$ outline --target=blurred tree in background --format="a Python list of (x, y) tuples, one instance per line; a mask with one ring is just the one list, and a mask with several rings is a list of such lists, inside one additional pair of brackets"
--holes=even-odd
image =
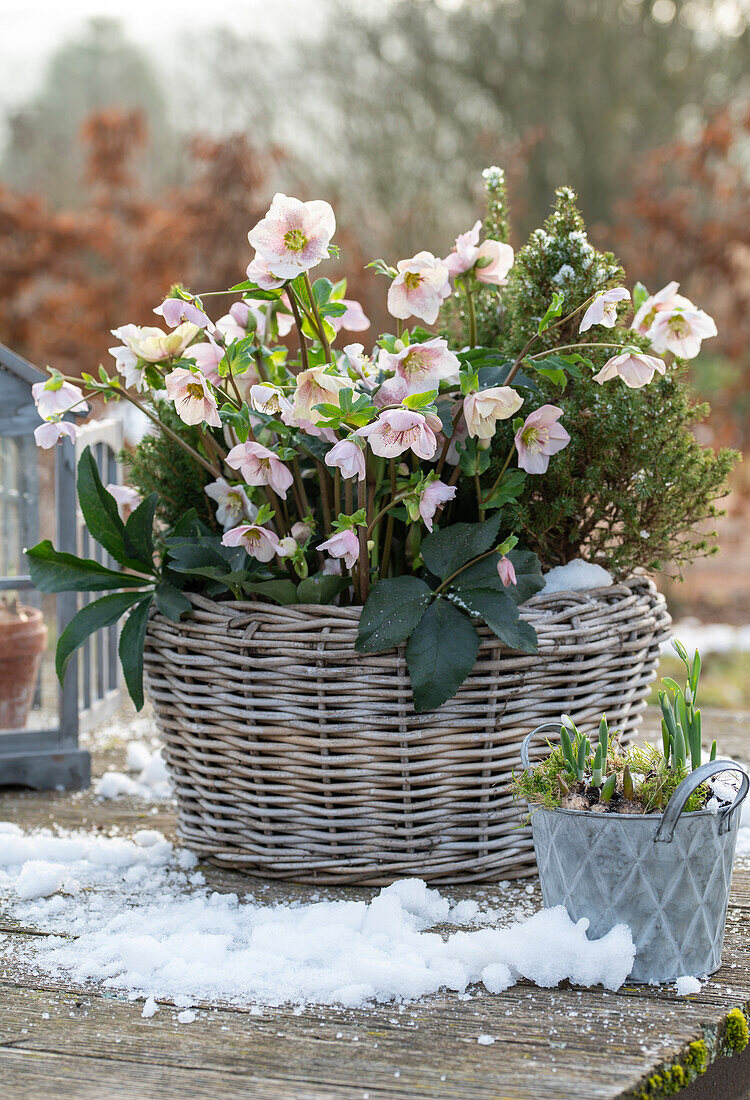
[(724, 390), (729, 435), (736, 441), (747, 383), (748, 183), (748, 0), (473, 0), (383, 0), (353, 4), (345, 0), (318, 0), (282, 32), (247, 18), (192, 35), (187, 25), (173, 36), (173, 63), (160, 47), (158, 62), (132, 43), (113, 20), (96, 20), (52, 55), (38, 93), (8, 118), (6, 147), (0, 159), (0, 240), (6, 261), (0, 275), (0, 337), (33, 356), (88, 366), (106, 344), (108, 329), (126, 319), (147, 322), (150, 307), (177, 277), (201, 286), (237, 280), (247, 260), (246, 230), (277, 188), (307, 198), (325, 195), (335, 206), (351, 295), (361, 298), (377, 332), (385, 323), (382, 288), (363, 264), (377, 254), (392, 261), (426, 247), (442, 255), (480, 213), (480, 169), (497, 162), (507, 170), (517, 248), (547, 214), (556, 185), (572, 184), (597, 241), (618, 247), (632, 279), (643, 278), (653, 289), (674, 277), (719, 320), (722, 337), (696, 365), (702, 391)]
[(91, 20), (83, 36), (66, 43), (50, 58), (40, 90), (26, 105), (12, 111), (7, 121), (9, 136), (0, 163), (0, 179), (15, 190), (39, 192), (53, 207), (77, 207), (86, 201), (86, 191), (80, 187), (85, 155), (78, 140), (81, 125), (90, 114), (111, 107), (140, 110), (147, 119), (153, 142), (139, 146), (137, 169), (143, 187), (156, 187), (178, 181), (184, 168), (181, 141), (169, 125), (166, 93), (146, 56), (126, 38), (118, 22), (107, 19)]
[(143, 324), (158, 324), (151, 311), (174, 282), (182, 281), (199, 291), (235, 284), (247, 263), (247, 229), (266, 211), (268, 158), (256, 152), (243, 134), (219, 140), (195, 138), (189, 148), (190, 175), (181, 186), (150, 194), (132, 168), (148, 141), (148, 126), (141, 112), (113, 108), (91, 115), (82, 126), (79, 140), (84, 168), (76, 209), (55, 209), (45, 198), (0, 187), (0, 338), (41, 365), (48, 363), (66, 372), (93, 371), (99, 361), (110, 363), (107, 350), (112, 343), (111, 329), (134, 319)]

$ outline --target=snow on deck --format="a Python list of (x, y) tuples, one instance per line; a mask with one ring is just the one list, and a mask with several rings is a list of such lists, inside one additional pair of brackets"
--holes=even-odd
[[(499, 1095), (540, 1100), (572, 1096), (590, 1100), (619, 1097), (721, 1021), (731, 1007), (750, 1004), (750, 959), (746, 930), (750, 909), (750, 866), (743, 858), (736, 868), (722, 971), (707, 980), (663, 988), (539, 988), (569, 973), (581, 980), (611, 979), (623, 941), (597, 954), (576, 949), (575, 930), (547, 914), (545, 927), (533, 925), (541, 902), (536, 882), (431, 889), (413, 881), (384, 890), (306, 887), (265, 882), (200, 864), (175, 842), (173, 809), (146, 725), (140, 720), (128, 755), (111, 731), (92, 745), (97, 779), (107, 770), (130, 779), (136, 786), (111, 780), (79, 794), (0, 792), (0, 863), (0, 1079), (7, 1097), (177, 1097), (319, 1100), (429, 1097), (460, 1100)], [(744, 717), (707, 715), (725, 754), (750, 759), (749, 726)], [(590, 972), (574, 972), (583, 959)]]

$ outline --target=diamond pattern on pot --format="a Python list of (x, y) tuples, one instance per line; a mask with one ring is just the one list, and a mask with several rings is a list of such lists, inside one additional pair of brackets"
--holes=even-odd
[(728, 832), (719, 835), (719, 817), (704, 812), (680, 816), (671, 843), (655, 843), (654, 836), (660, 816), (604, 815), (588, 812), (539, 809), (530, 815), (545, 906), (563, 904), (574, 921), (586, 916), (590, 922), (589, 936), (599, 938), (617, 923), (629, 924), (637, 950), (631, 979), (637, 981), (669, 981), (683, 974), (707, 975), (719, 966), (739, 816), (735, 813)]

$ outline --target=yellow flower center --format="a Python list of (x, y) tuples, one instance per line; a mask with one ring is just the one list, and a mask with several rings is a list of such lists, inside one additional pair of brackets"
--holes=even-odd
[(522, 441), (526, 448), (533, 453), (539, 453), (542, 449), (542, 445), (547, 442), (549, 435), (548, 429), (540, 428), (531, 426), (526, 428), (522, 433)]
[(288, 249), (295, 252), (302, 251), (308, 243), (308, 238), (300, 228), (288, 230), (285, 234), (283, 238)]
[(404, 276), (404, 283), (409, 290), (414, 290), (418, 288), (424, 276), (416, 272), (407, 271)]
[(198, 382), (189, 382), (186, 387), (187, 393), (191, 399), (203, 400), (205, 396), (203, 388)]

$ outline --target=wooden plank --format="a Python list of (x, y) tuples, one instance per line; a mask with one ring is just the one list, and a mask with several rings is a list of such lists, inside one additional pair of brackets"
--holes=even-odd
[[(61, 981), (32, 972), (21, 961), (21, 949), (46, 930), (24, 927), (0, 912), (3, 954), (0, 964), (0, 1075), (2, 1100), (47, 1100), (51, 1091), (62, 1100), (107, 1096), (157, 1100), (179, 1097), (257, 1097), (263, 1100), (336, 1100), (355, 1097), (443, 1100), (560, 1100), (571, 1096), (587, 1100), (624, 1100), (646, 1076), (680, 1055), (691, 1040), (713, 1034), (731, 1007), (750, 1005), (750, 870), (740, 865), (735, 873), (723, 968), (692, 998), (678, 998), (673, 987), (625, 987), (615, 995), (602, 990), (540, 989), (523, 982), (501, 996), (474, 989), (468, 1001), (455, 994), (438, 995), (408, 1006), (376, 1005), (365, 1010), (264, 1008), (259, 1016), (244, 1008), (198, 1005), (198, 1020), (188, 1025), (177, 1024), (175, 1007), (163, 1005), (152, 1020), (142, 1020), (140, 1006), (92, 985), (71, 990)], [(1, 792), (0, 816), (27, 828), (51, 824), (125, 834), (147, 826), (175, 837), (173, 808), (124, 800), (102, 803), (91, 791), (76, 793)], [(211, 889), (255, 893), (270, 903), (308, 898), (310, 887), (259, 880), (201, 864)], [(540, 904), (539, 888), (521, 882), (500, 893), (494, 886), (444, 888), (442, 892), (455, 900), (466, 897), (511, 909), (524, 900), (533, 908)], [(727, 755), (750, 759), (747, 716), (712, 717), (713, 727)], [(122, 765), (124, 748), (116, 746), (94, 754), (95, 773)], [(370, 897), (375, 891), (355, 888), (317, 888), (321, 897)], [(479, 1034), (492, 1035), (494, 1044), (477, 1044)]]

